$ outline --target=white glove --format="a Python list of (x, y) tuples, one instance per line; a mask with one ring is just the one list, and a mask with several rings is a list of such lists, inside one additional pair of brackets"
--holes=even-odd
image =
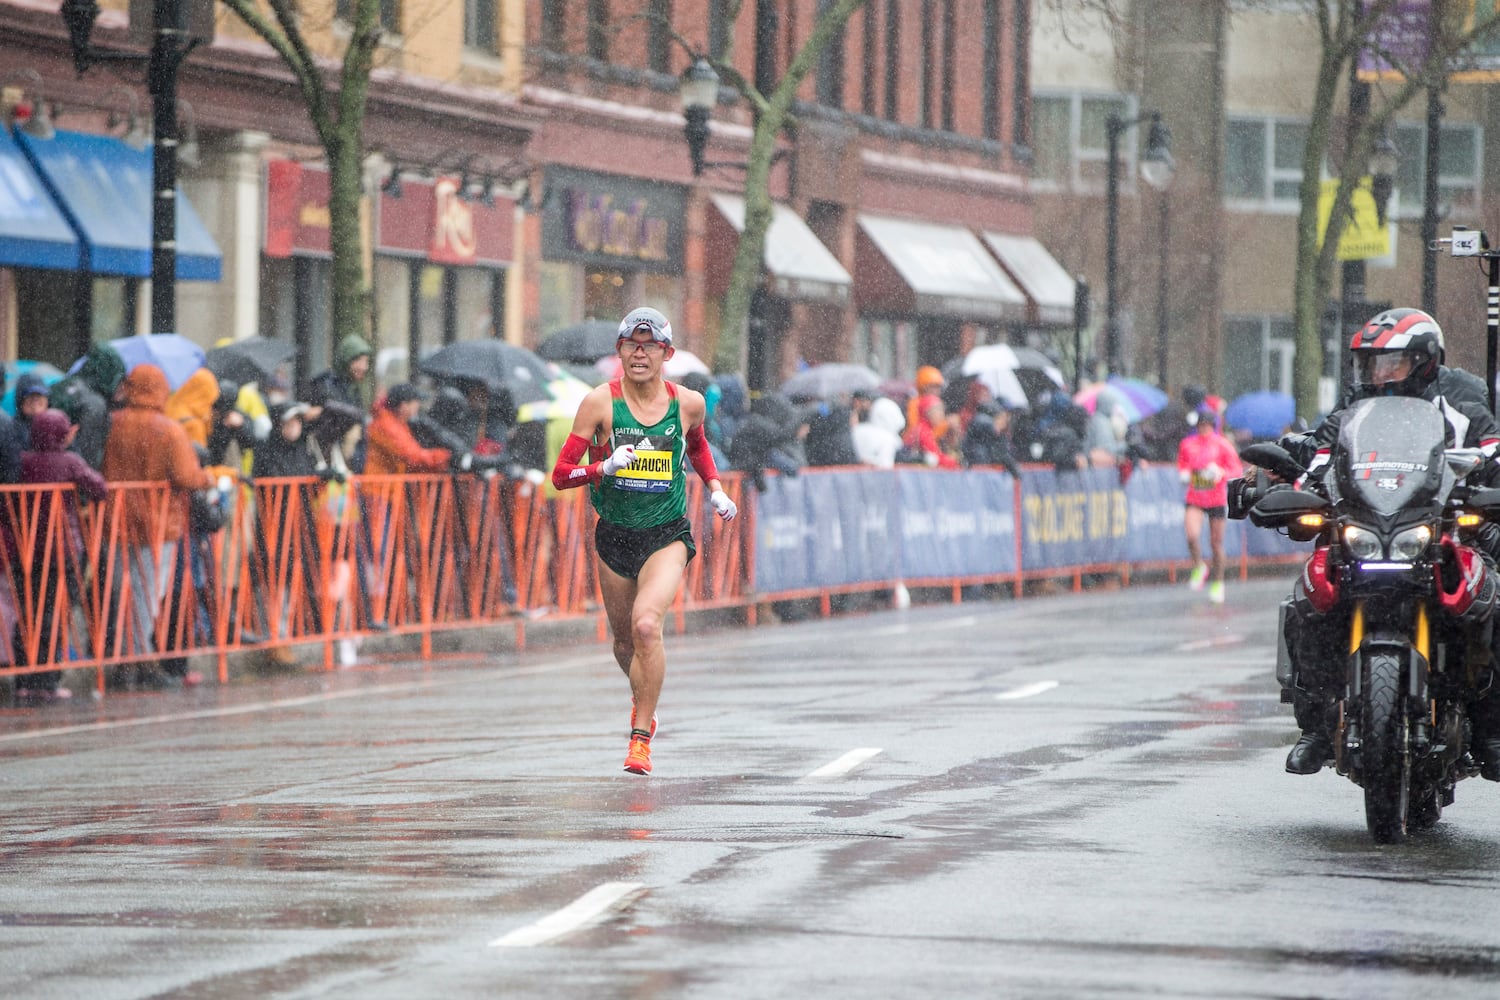
[(726, 522), (733, 520), (737, 514), (737, 506), (731, 498), (722, 490), (714, 490), (709, 497), (710, 503), (719, 517)]
[(1212, 484), (1217, 484), (1224, 476), (1224, 469), (1215, 463), (1211, 463), (1201, 471), (1201, 475), (1205, 480)]
[(636, 450), (634, 445), (620, 445), (602, 464), (602, 474), (606, 476), (614, 476), (620, 471), (629, 467), (636, 461)]
[(228, 495), (233, 491), (234, 481), (229, 475), (222, 475), (218, 477), (216, 484), (217, 490), (223, 497)]

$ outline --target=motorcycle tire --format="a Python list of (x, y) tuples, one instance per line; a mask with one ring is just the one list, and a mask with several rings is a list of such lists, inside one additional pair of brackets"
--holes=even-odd
[(1367, 827), (1376, 843), (1393, 844), (1403, 842), (1408, 830), (1411, 799), (1411, 756), (1403, 690), (1403, 667), (1401, 658), (1391, 652), (1379, 651), (1368, 655), (1361, 763), (1361, 782), (1364, 792)]

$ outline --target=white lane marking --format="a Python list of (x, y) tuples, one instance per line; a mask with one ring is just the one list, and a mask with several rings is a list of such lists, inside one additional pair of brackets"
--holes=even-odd
[(1186, 642), (1173, 647), (1175, 651), (1182, 651), (1186, 652), (1239, 644), (1245, 642), (1245, 636), (1236, 634), (1228, 634), (1214, 637)]
[(1012, 689), (1000, 692), (995, 695), (996, 700), (1018, 700), (1035, 696), (1058, 687), (1060, 682), (1053, 680), (1036, 682)]
[(809, 773), (803, 780), (817, 779), (841, 775), (846, 773), (882, 752), (881, 748), (857, 748), (846, 753), (835, 760)]
[(489, 947), (530, 947), (546, 943), (601, 920), (612, 912), (623, 909), (647, 891), (641, 882), (610, 882), (598, 886), (568, 905), (530, 924), (512, 931), (490, 942)]
[(82, 733), (102, 732), (146, 725), (229, 717), (249, 714), (281, 708), (301, 706), (367, 696), (374, 696), (472, 683), (478, 677), (488, 676), (499, 679), (545, 674), (597, 663), (598, 657), (580, 656), (561, 661), (522, 667), (502, 668), (480, 674), (464, 673), (447, 678), (427, 678), (406, 682), (375, 685), (338, 691), (328, 691), (302, 696), (207, 709), (103, 721), (0, 734), (0, 743)]
[(908, 623), (904, 623), (871, 630), (865, 634), (872, 637), (902, 635), (917, 631), (925, 631), (937, 629), (948, 629), (970, 627), (975, 627), (978, 623), (977, 617), (967, 616), (950, 620), (936, 621), (915, 625)]

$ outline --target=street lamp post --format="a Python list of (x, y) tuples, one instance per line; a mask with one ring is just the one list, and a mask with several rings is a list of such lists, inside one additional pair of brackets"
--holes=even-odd
[(176, 182), (178, 149), (177, 86), (179, 67), (202, 36), (200, 23), (205, 16), (211, 36), (212, 6), (199, 0), (156, 0), (152, 5), (151, 42), (150, 54), (94, 50), (89, 41), (100, 9), (94, 0), (64, 0), (59, 11), (68, 29), (75, 67), (80, 75), (97, 62), (108, 60), (146, 62), (148, 88), (153, 98), (153, 165), (151, 282), (152, 286), (151, 329), (155, 332), (176, 332)]
[(1119, 182), (1119, 143), (1125, 132), (1143, 122), (1150, 121), (1147, 146), (1141, 157), (1140, 168), (1142, 178), (1152, 187), (1162, 189), (1170, 182), (1174, 169), (1170, 148), (1170, 132), (1157, 112), (1151, 112), (1129, 119), (1112, 114), (1106, 120), (1108, 155), (1106, 193), (1106, 293), (1105, 358), (1107, 374), (1116, 374), (1120, 368), (1118, 317), (1117, 313)]

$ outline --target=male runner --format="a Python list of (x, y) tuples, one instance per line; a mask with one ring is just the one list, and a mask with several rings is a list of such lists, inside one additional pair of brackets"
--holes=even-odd
[[(734, 519), (738, 508), (723, 490), (703, 429), (706, 411), (703, 395), (664, 380), (662, 366), (673, 354), (671, 323), (656, 309), (639, 308), (626, 315), (619, 328), (617, 348), (622, 364), (622, 376), (592, 390), (583, 401), (551, 476), (558, 490), (588, 485), (598, 519), (595, 535), (599, 578), (617, 661), (629, 679), (633, 698), (629, 748), (623, 769), (636, 774), (650, 774), (650, 741), (656, 730), (655, 714), (664, 675), (663, 621), (695, 549), (686, 512), (685, 454), (710, 491), (710, 502), (723, 521)], [(637, 727), (637, 719), (649, 720), (648, 727)], [(579, 464), (588, 450), (588, 464)]]

